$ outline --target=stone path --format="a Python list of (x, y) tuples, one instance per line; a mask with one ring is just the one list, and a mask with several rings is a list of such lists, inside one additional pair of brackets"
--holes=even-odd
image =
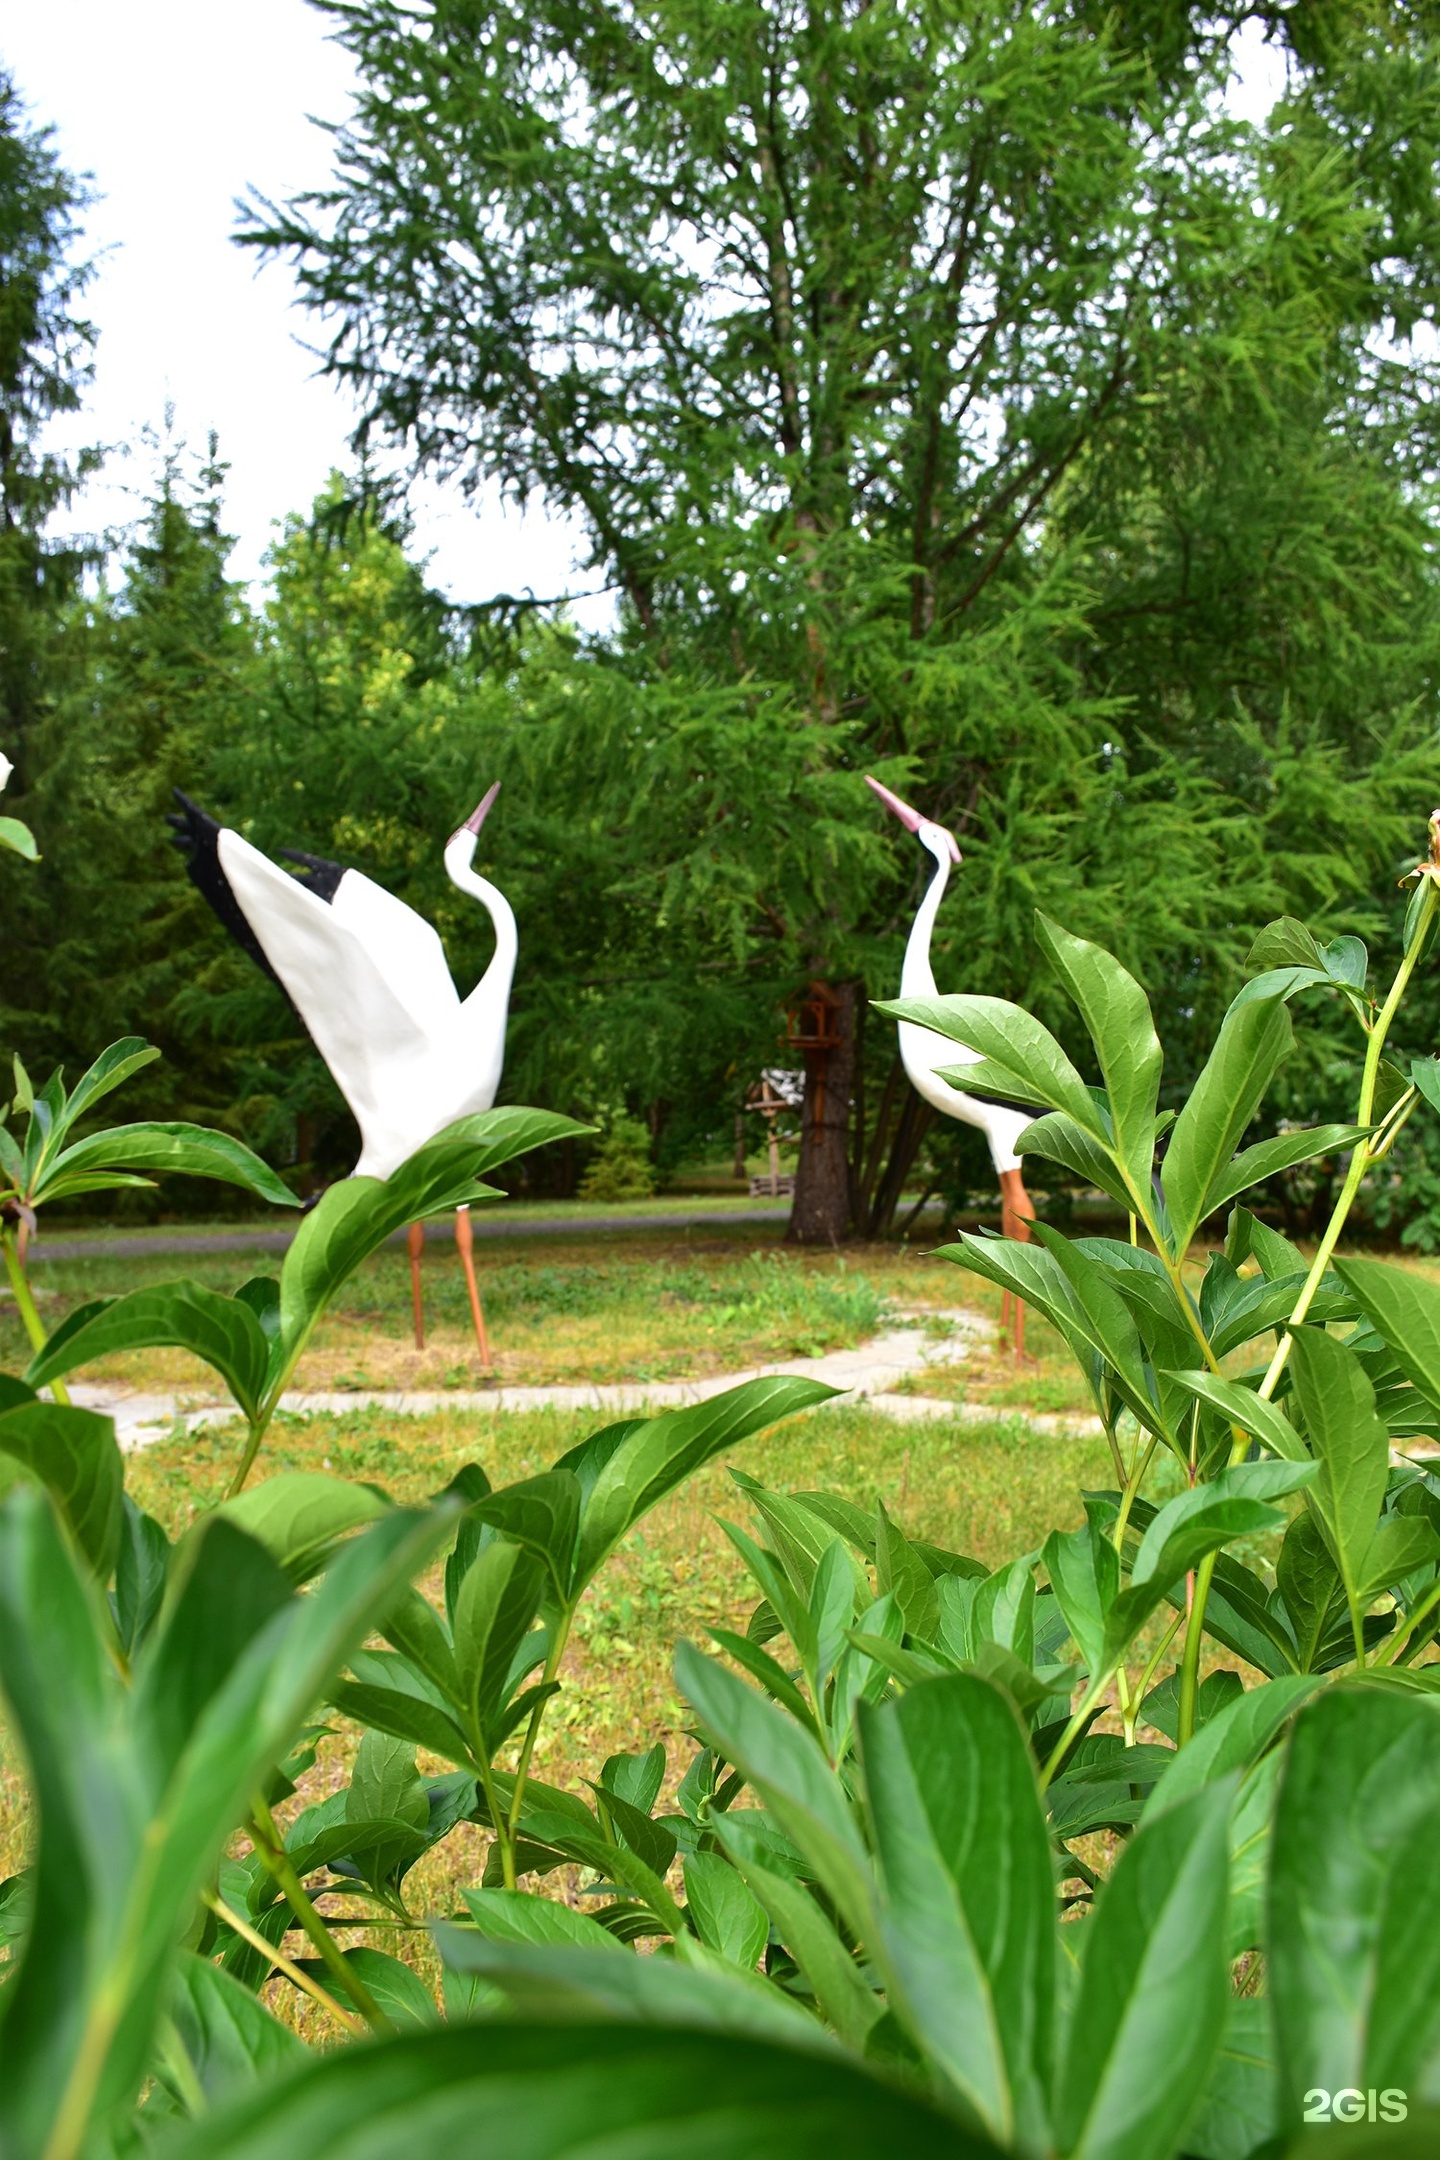
[[(405, 1416), (460, 1411), (586, 1410), (615, 1415), (672, 1408), (703, 1401), (748, 1379), (780, 1374), (815, 1378), (845, 1392), (840, 1401), (864, 1400), (870, 1408), (900, 1420), (990, 1424), (1014, 1419), (1034, 1430), (1072, 1436), (1100, 1434), (1099, 1419), (1082, 1415), (1022, 1412), (896, 1390), (928, 1367), (958, 1363), (989, 1333), (989, 1323), (971, 1311), (952, 1309), (901, 1316), (919, 1324), (891, 1329), (854, 1348), (733, 1373), (689, 1380), (432, 1390), (293, 1391), (281, 1398), (282, 1411), (339, 1414), (379, 1407)], [(229, 1403), (182, 1404), (177, 1396), (78, 1383), (69, 1388), (74, 1403), (112, 1415), (122, 1448), (135, 1449), (172, 1437), (178, 1427), (187, 1432), (226, 1421), (237, 1414)], [(949, 1322), (949, 1335), (927, 1334), (925, 1321)]]

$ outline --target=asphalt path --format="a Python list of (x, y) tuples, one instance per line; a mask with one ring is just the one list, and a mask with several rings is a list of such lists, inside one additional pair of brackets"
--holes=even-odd
[[(527, 1217), (507, 1220), (501, 1210), (477, 1209), (471, 1212), (475, 1239), (610, 1235), (627, 1232), (781, 1224), (789, 1218), (789, 1199), (764, 1206), (646, 1214)], [(215, 1254), (230, 1252), (285, 1252), (296, 1230), (255, 1230), (176, 1232), (109, 1238), (37, 1235), (29, 1247), (30, 1264), (62, 1259), (143, 1257), (147, 1255)], [(443, 1240), (454, 1236), (449, 1215), (427, 1221), (424, 1231), (428, 1240)], [(408, 1233), (399, 1231), (387, 1242), (402, 1245)]]

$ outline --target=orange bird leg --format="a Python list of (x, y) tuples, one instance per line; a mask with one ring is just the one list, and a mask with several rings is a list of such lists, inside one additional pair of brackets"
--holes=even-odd
[[(1034, 1206), (1024, 1186), (1021, 1170), (1015, 1169), (999, 1172), (1002, 1206), (1002, 1232), (1018, 1242), (1030, 1242), (1030, 1225), (1035, 1216)], [(1017, 1362), (1024, 1358), (1025, 1305), (1018, 1297), (1013, 1302), (1014, 1349)], [(1002, 1325), (1006, 1315), (1002, 1312)]]
[(411, 1277), (414, 1335), (417, 1351), (425, 1348), (424, 1313), (420, 1267), (425, 1241), (424, 1223), (415, 1223), (410, 1226), (407, 1239)]
[(492, 1366), (482, 1308), (473, 1259), (473, 1234), (468, 1207), (462, 1206), (456, 1210), (456, 1242), (465, 1272), (472, 1317), (480, 1353), (482, 1368), (488, 1372)]

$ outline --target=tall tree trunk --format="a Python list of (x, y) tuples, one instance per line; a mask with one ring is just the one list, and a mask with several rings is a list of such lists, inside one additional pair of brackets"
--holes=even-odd
[(864, 1221), (863, 1187), (866, 1145), (866, 1042), (869, 1003), (863, 983), (858, 985), (853, 1018), (854, 1046), (852, 1065), (852, 1111), (849, 1141), (848, 1180), (849, 1218), (853, 1231), (860, 1232)]
[(865, 1229), (870, 1238), (883, 1238), (889, 1232), (922, 1143), (935, 1114), (906, 1081), (891, 1151), (878, 1178)]
[(863, 985), (853, 981), (834, 986), (833, 1031), (839, 1040), (829, 1052), (806, 1051), (806, 1091), (802, 1114), (801, 1145), (792, 1213), (786, 1235), (789, 1243), (839, 1245), (851, 1236), (849, 1130), (855, 1066), (857, 998), (863, 993)]
[(882, 1169), (897, 1109), (902, 1103), (909, 1086), (897, 1051), (892, 1055), (881, 1093), (873, 1125), (867, 1133), (858, 1175), (858, 1186), (854, 1207), (854, 1220), (869, 1232), (872, 1200), (877, 1179)]

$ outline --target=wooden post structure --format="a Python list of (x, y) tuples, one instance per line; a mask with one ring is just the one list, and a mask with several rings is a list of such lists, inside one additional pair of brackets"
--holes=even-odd
[(743, 1122), (743, 1111), (753, 1111), (765, 1120), (770, 1171), (769, 1184), (771, 1197), (778, 1197), (782, 1193), (777, 1122), (781, 1114), (803, 1110), (803, 1086), (800, 1075), (772, 1068), (764, 1070), (747, 1092), (738, 1125)]

